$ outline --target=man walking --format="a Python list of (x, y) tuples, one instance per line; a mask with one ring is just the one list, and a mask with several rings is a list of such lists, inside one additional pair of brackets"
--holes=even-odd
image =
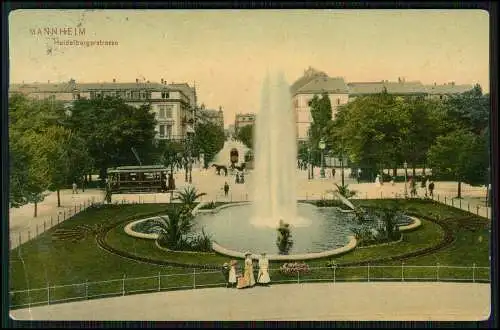
[(434, 183), (431, 179), (431, 183), (430, 181), (428, 188), (430, 197), (433, 198), (433, 191), (435, 187)]
[(226, 197), (228, 196), (229, 188), (229, 186), (227, 182), (225, 182), (224, 187), (224, 193)]
[(73, 181), (72, 188), (72, 194), (78, 194), (77, 188), (77, 184), (74, 182)]

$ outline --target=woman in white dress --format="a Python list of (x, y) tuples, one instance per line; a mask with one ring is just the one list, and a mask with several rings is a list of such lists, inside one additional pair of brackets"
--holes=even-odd
[(260, 284), (268, 285), (270, 281), (270, 278), (268, 270), (269, 270), (269, 261), (266, 256), (266, 253), (262, 253), (258, 263), (259, 267), (258, 277), (257, 278), (257, 282)]
[(253, 271), (253, 263), (250, 252), (246, 252), (245, 255), (245, 263), (244, 276), (246, 284), (250, 287), (253, 287), (255, 284), (255, 277)]
[(230, 264), (230, 268), (229, 272), (228, 281), (231, 287), (234, 287), (236, 284), (237, 283), (236, 270), (237, 261), (236, 260), (232, 260)]

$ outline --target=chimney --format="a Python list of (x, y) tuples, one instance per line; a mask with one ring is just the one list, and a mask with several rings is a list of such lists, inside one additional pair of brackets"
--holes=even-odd
[(116, 79), (114, 77), (113, 79), (113, 83), (116, 83)]
[(398, 83), (401, 83), (401, 77), (398, 77)]
[(136, 83), (139, 83), (139, 79), (137, 77), (136, 79)]
[(161, 84), (164, 84), (164, 78), (161, 78)]

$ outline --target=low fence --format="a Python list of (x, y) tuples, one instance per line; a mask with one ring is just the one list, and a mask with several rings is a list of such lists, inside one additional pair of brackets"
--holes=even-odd
[[(139, 293), (227, 286), (226, 279), (221, 271), (200, 271), (194, 269), (190, 272), (175, 274), (161, 274), (161, 272), (151, 276), (135, 277), (129, 277), (125, 275), (121, 278), (102, 281), (97, 281), (63, 285), (52, 285), (48, 283), (46, 287), (41, 288), (10, 291), (10, 308), (16, 308), (27, 307), (113, 296), (122, 296)], [(454, 266), (438, 265), (431, 266), (407, 265), (403, 263), (399, 265), (390, 266), (384, 265), (348, 266), (335, 265), (331, 267), (312, 267), (307, 270), (286, 275), (281, 272), (279, 268), (271, 268), (269, 272), (273, 284), (296, 283), (329, 282), (333, 283), (351, 281), (371, 282), (376, 281), (428, 281), (437, 282), (452, 281), (457, 282), (490, 283), (490, 267), (477, 267), (474, 263), (471, 267), (463, 266)]]
[(57, 215), (52, 215), (41, 218), (34, 218), (36, 223), (26, 230), (13, 233), (11, 232), (9, 239), (9, 246), (10, 250), (14, 249), (22, 244), (27, 242), (53, 227), (73, 217), (79, 213), (91, 207), (95, 204), (95, 197), (74, 204), (74, 205), (58, 211)]

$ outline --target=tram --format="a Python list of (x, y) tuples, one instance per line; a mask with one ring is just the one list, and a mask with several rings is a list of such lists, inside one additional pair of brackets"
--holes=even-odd
[(167, 192), (167, 178), (168, 168), (161, 165), (150, 165), (148, 166), (124, 166), (113, 168), (109, 168), (107, 171), (108, 183), (113, 193), (142, 192)]

